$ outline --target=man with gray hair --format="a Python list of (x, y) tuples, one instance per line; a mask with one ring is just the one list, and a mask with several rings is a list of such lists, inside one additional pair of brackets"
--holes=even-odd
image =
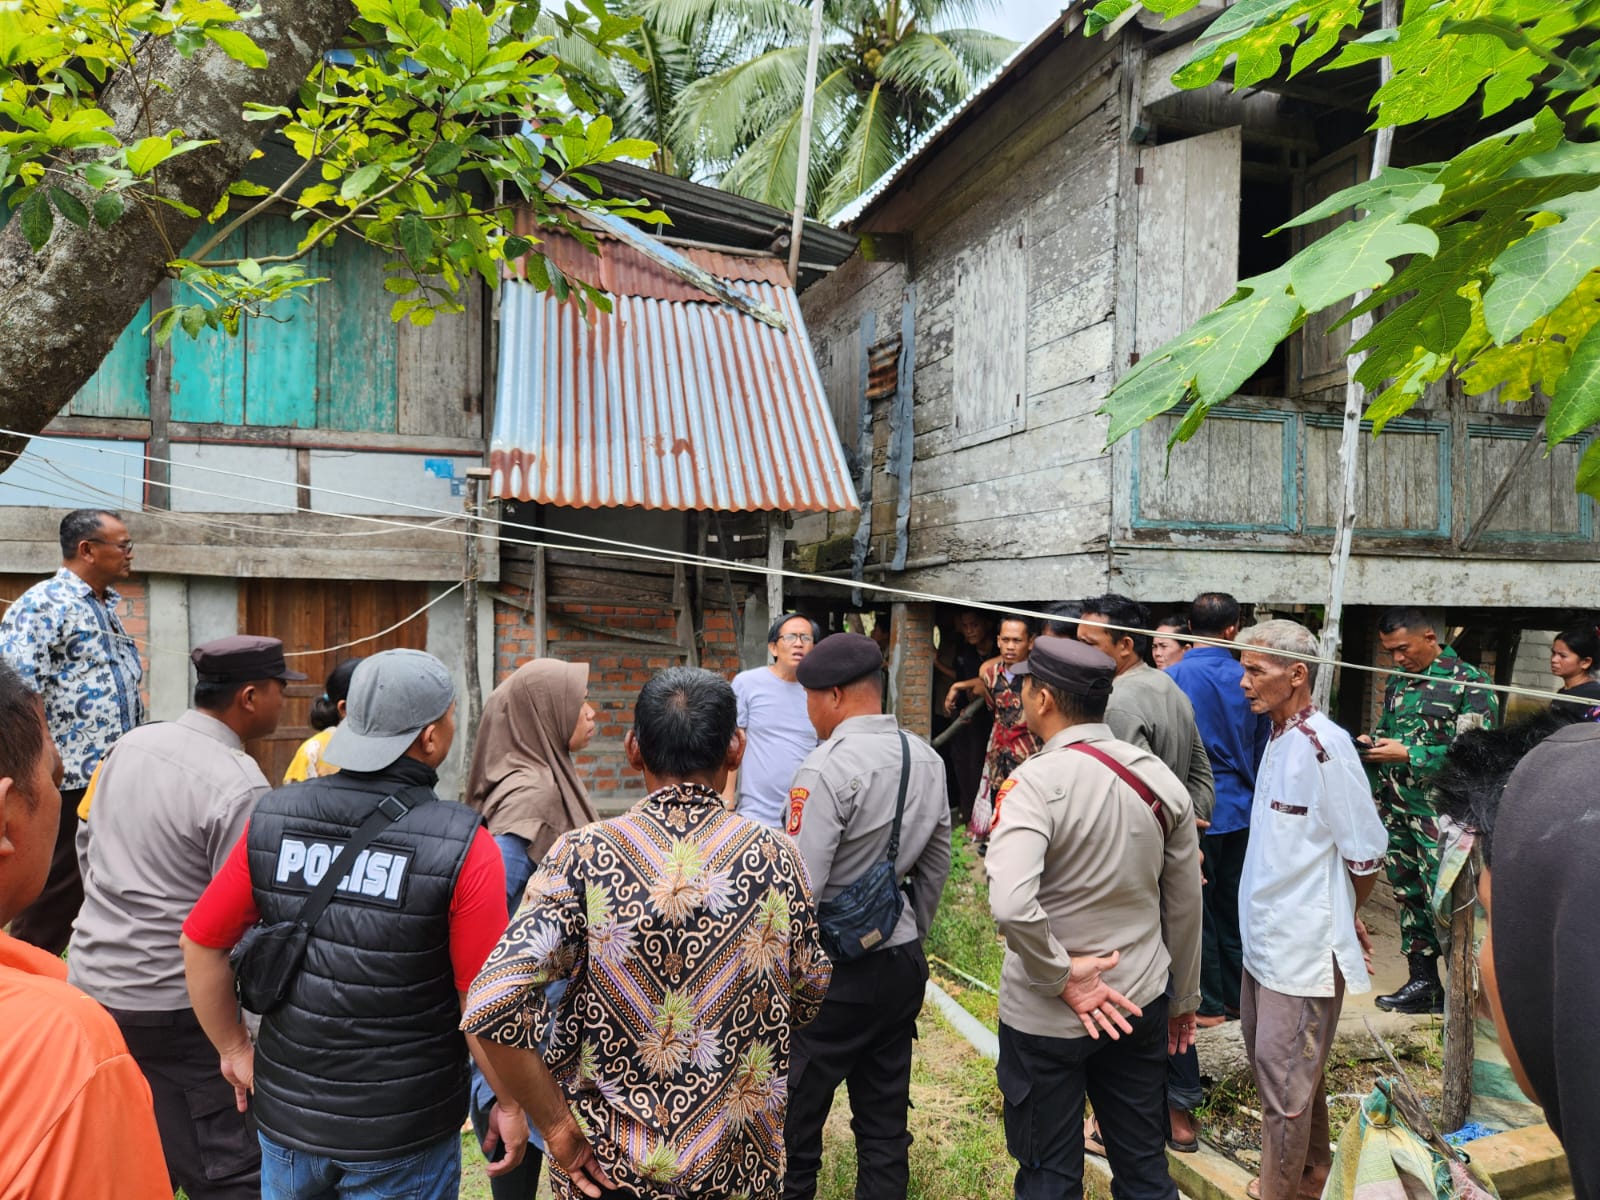
[(0, 655), (12, 664), (29, 688), (41, 696), (48, 727), (64, 761), (59, 831), (47, 881), (37, 900), (11, 922), (11, 935), (58, 955), (66, 949), (84, 895), (76, 852), (77, 809), (97, 765), (116, 740), (146, 719), (140, 693), (142, 669), (138, 650), (118, 618), (121, 599), (113, 584), (130, 576), (134, 549), (127, 529), (115, 512), (82, 508), (66, 514), (58, 528), (63, 564), (53, 576), (27, 589), (0, 618)]
[(1343, 994), (1370, 991), (1367, 933), (1355, 913), (1372, 891), (1388, 840), (1351, 738), (1310, 701), (1319, 643), (1304, 625), (1273, 619), (1240, 633), (1242, 688), (1254, 712), (1269, 716), (1273, 726), (1257, 776), (1239, 898), (1244, 975), (1240, 1009), (1243, 1038), (1261, 1098), (1263, 1121), (1261, 1176), (1248, 1190), (1254, 1200), (1300, 1200), (1321, 1195), (1331, 1164), (1324, 1066), (1335, 1036)]

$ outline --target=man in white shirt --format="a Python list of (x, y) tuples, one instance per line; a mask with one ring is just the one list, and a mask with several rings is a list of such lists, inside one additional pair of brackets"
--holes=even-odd
[(738, 770), (730, 772), (725, 795), (737, 798), (737, 812), (766, 826), (782, 831), (786, 825), (794, 777), (801, 764), (819, 742), (807, 713), (805, 688), (797, 682), (796, 671), (822, 633), (809, 617), (792, 612), (779, 615), (768, 629), (768, 648), (772, 663), (741, 672), (731, 681), (738, 705), (738, 725), (746, 734), (746, 754)]
[(1386, 833), (1351, 738), (1310, 702), (1317, 664), (1276, 653), (1316, 655), (1319, 643), (1303, 625), (1275, 619), (1245, 630), (1238, 638), (1244, 675), (1240, 683), (1255, 712), (1270, 716), (1273, 729), (1257, 777), (1239, 901), (1244, 973), (1241, 1013), (1243, 1038), (1263, 1105), (1262, 1174), (1247, 1190), (1257, 1200), (1294, 1200), (1320, 1196), (1331, 1162), (1323, 1069), (1334, 1040), (1344, 992), (1361, 993), (1371, 989), (1365, 957), (1369, 944), (1356, 912), (1373, 889), (1387, 846)]

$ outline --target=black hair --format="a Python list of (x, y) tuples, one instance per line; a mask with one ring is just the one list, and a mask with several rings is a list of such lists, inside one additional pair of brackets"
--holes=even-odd
[(359, 657), (345, 660), (336, 665), (326, 678), (323, 694), (312, 703), (309, 719), (310, 727), (319, 732), (338, 725), (341, 719), (338, 709), (339, 702), (347, 700), (352, 677), (356, 668), (364, 659)]
[(1400, 631), (1415, 632), (1435, 631), (1433, 624), (1420, 609), (1413, 606), (1400, 606), (1387, 609), (1378, 619), (1378, 632), (1383, 635), (1390, 635)]
[(62, 519), (59, 530), (59, 538), (64, 560), (74, 558), (81, 543), (86, 540), (92, 540), (99, 534), (104, 519), (121, 520), (116, 512), (100, 509), (78, 509), (70, 512)]
[(793, 611), (788, 611), (778, 616), (769, 626), (767, 634), (767, 643), (771, 644), (776, 642), (785, 624), (792, 620), (797, 618), (806, 620), (811, 628), (813, 641), (821, 640), (822, 632), (817, 622), (805, 614)]
[(1563, 642), (1574, 655), (1581, 659), (1586, 658), (1591, 660), (1591, 674), (1600, 670), (1600, 632), (1593, 623), (1564, 630), (1557, 634), (1555, 640)]
[(12, 665), (0, 659), (0, 777), (11, 778), (30, 811), (37, 806), (38, 797), (31, 794), (32, 782), (45, 746), (46, 732), (38, 695), (30, 689)]
[(1567, 726), (1563, 718), (1544, 713), (1499, 729), (1475, 729), (1459, 735), (1449, 748), (1443, 764), (1431, 783), (1436, 810), (1477, 833), (1485, 865), (1492, 865), (1492, 841), (1501, 799), (1510, 776), (1523, 758), (1552, 733)]
[(1024, 688), (1030, 683), (1045, 690), (1051, 697), (1056, 707), (1066, 719), (1073, 723), (1085, 723), (1102, 721), (1111, 695), (1110, 691), (1097, 695), (1084, 695), (1066, 690), (1035, 675), (1025, 676)]
[(1186, 647), (1192, 647), (1193, 643), (1189, 640), (1188, 636), (1191, 632), (1191, 627), (1188, 619), (1183, 613), (1173, 613), (1158, 619), (1155, 623), (1156, 630), (1166, 629), (1168, 638)]
[(1124, 627), (1119, 630), (1107, 630), (1114, 644), (1125, 638), (1132, 638), (1135, 651), (1141, 659), (1148, 661), (1151, 640), (1148, 633), (1128, 632), (1134, 629), (1148, 629), (1150, 625), (1149, 613), (1145, 606), (1127, 596), (1115, 593), (1108, 593), (1101, 596), (1083, 600), (1082, 612), (1095, 614), (1105, 619), (1108, 624)]
[(1074, 600), (1057, 602), (1046, 607), (1044, 611), (1052, 617), (1064, 618), (1059, 620), (1046, 619), (1042, 624), (1042, 631), (1045, 635), (1077, 639), (1077, 618), (1081, 616), (1084, 610), (1082, 602)]
[(730, 684), (722, 677), (704, 669), (679, 666), (658, 671), (642, 688), (635, 706), (633, 731), (641, 758), (649, 771), (658, 778), (679, 779), (715, 769), (724, 762), (737, 728), (737, 700)]
[(258, 681), (239, 680), (219, 681), (202, 677), (198, 678), (193, 691), (193, 707), (213, 712), (222, 712), (229, 708), (240, 691)]
[(1003, 628), (1006, 623), (1013, 622), (1023, 624), (1025, 631), (1025, 636), (1032, 638), (1037, 632), (1034, 621), (1030, 618), (1018, 615), (1001, 613), (997, 615), (996, 632)]
[(1240, 625), (1240, 607), (1237, 600), (1230, 594), (1219, 592), (1205, 592), (1196, 597), (1189, 607), (1188, 624), (1190, 631), (1199, 636), (1220, 638), (1227, 629)]

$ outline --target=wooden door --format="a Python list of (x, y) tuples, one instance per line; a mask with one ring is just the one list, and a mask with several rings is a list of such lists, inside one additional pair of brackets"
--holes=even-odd
[(329, 650), (389, 629), (428, 603), (426, 582), (367, 582), (247, 579), (239, 581), (239, 631), (276, 637), (284, 641), (290, 667), (309, 676), (305, 682), (288, 684), (283, 716), (275, 733), (245, 745), (273, 784), (280, 782), (300, 743), (312, 734), (309, 712), (333, 666), (349, 657), (365, 657), (389, 648), (426, 648), (427, 614), (422, 614), (375, 639), (342, 649)]

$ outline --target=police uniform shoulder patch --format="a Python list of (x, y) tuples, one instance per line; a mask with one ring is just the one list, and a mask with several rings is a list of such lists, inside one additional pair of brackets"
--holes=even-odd
[(804, 805), (809, 795), (808, 789), (803, 787), (792, 787), (789, 793), (789, 805), (786, 832), (791, 837), (797, 835), (801, 828)]
[(1008, 777), (999, 787), (995, 793), (991, 823), (991, 829), (998, 826), (1000, 820), (1003, 800), (1017, 782), (1015, 778)]

